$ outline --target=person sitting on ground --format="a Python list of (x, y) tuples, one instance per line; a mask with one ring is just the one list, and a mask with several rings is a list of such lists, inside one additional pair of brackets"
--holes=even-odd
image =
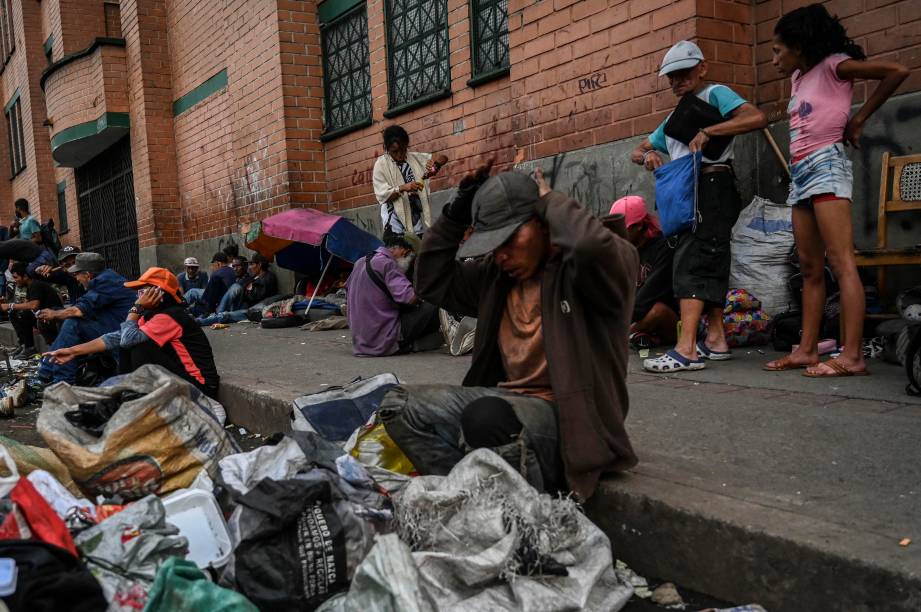
[(386, 238), (385, 245), (356, 262), (346, 284), (348, 321), (352, 332), (353, 353), (357, 356), (378, 357), (438, 348), (442, 343), (438, 310), (434, 305), (420, 301), (407, 274), (419, 249), (420, 241), (414, 234), (408, 234), (401, 236), (391, 235)]
[(384, 153), (375, 162), (372, 175), (374, 192), (379, 203), (384, 238), (409, 232), (421, 236), (431, 221), (429, 198), (430, 194), (429, 187), (425, 180), (436, 174), (447, 161), (447, 157), (442, 154), (408, 152), (409, 136), (405, 129), (398, 125), (391, 125), (383, 131)]
[[(75, 276), (87, 291), (73, 306), (61, 309), (42, 309), (35, 315), (40, 322), (63, 321), (58, 335), (51, 347), (52, 351), (77, 345), (118, 329), (135, 300), (135, 293), (124, 286), (125, 280), (121, 275), (106, 267), (104, 257), (98, 253), (84, 252), (77, 255), (74, 264), (68, 271)], [(78, 363), (72, 361), (64, 364), (56, 364), (44, 359), (32, 384), (38, 386), (64, 381), (75, 384)]]
[(177, 275), (177, 279), (182, 290), (183, 294), (187, 296), (191, 289), (195, 289), (204, 291), (207, 285), (209, 278), (207, 272), (201, 271), (199, 261), (194, 257), (189, 257), (184, 260), (185, 270)]
[[(490, 178), (491, 161), (460, 182), (458, 191), (424, 239), (417, 264), (416, 290), (423, 298), (451, 311), (478, 318), (473, 360), (462, 387), (446, 385), (398, 386), (386, 393), (379, 411), (387, 432), (422, 474), (446, 475), (470, 448), (489, 447), (518, 469), (537, 488), (551, 491), (570, 488), (580, 500), (591, 497), (602, 473), (626, 470), (638, 462), (623, 424), (629, 408), (626, 381), (628, 357), (627, 338), (639, 259), (635, 247), (608, 229), (577, 201), (549, 188), (538, 171), (534, 179), (520, 172), (503, 172)], [(467, 226), (475, 227), (468, 241), (459, 248)]]
[(232, 257), (231, 266), (235, 275), (235, 283), (245, 286), (250, 279), (249, 270), (249, 262), (245, 256), (238, 255)]
[(193, 385), (210, 397), (217, 399), (219, 387), (219, 376), (216, 369), (212, 348), (203, 330), (188, 313), (182, 298), (181, 289), (177, 278), (165, 268), (151, 267), (138, 280), (124, 283), (125, 288), (137, 290), (136, 300), (118, 329), (93, 340), (71, 347), (54, 350), (47, 354), (48, 360), (63, 366), (78, 357), (109, 351), (119, 352), (119, 373), (129, 373), (146, 364), (159, 365)]
[(187, 301), (192, 307), (194, 312), (202, 310), (208, 314), (217, 312), (218, 307), (228, 290), (234, 283), (236, 279), (234, 271), (229, 264), (231, 259), (223, 252), (214, 253), (211, 262), (212, 272), (206, 287), (203, 291), (199, 289), (193, 289), (185, 296)]
[(85, 289), (67, 270), (74, 265), (76, 257), (81, 251), (79, 247), (67, 245), (59, 252), (56, 265), (45, 264), (35, 267), (33, 274), (35, 278), (66, 287), (68, 292), (68, 301), (71, 305), (75, 304), (77, 299), (85, 293)]
[(40, 233), (41, 229), (40, 224), (30, 212), (30, 205), (27, 199), (21, 198), (14, 203), (15, 215), (17, 220), (18, 238), (29, 241), (34, 233)]
[(610, 210), (610, 215), (622, 215), (626, 226), (627, 238), (637, 249), (640, 259), (636, 294), (630, 329), (630, 343), (637, 348), (647, 348), (664, 343), (674, 343), (676, 339), (678, 304), (674, 297), (672, 283), (672, 273), (674, 250), (663, 236), (658, 219), (647, 211), (645, 200), (639, 196), (627, 196), (615, 201)]
[(40, 280), (35, 280), (28, 274), (26, 264), (19, 262), (11, 264), (10, 271), (17, 287), (25, 293), (14, 303), (0, 303), (0, 308), (8, 314), (18, 339), (19, 347), (10, 357), (27, 358), (35, 354), (34, 331), (36, 326), (47, 344), (51, 346), (57, 335), (57, 325), (51, 322), (37, 321), (34, 312), (38, 310), (59, 308), (63, 306), (60, 295), (50, 284)]
[(201, 325), (210, 325), (218, 323), (235, 323), (246, 319), (248, 309), (268, 298), (278, 294), (278, 284), (276, 275), (270, 269), (270, 261), (256, 252), (249, 263), (248, 275), (234, 283), (225, 294), (213, 315), (197, 319)]
[[(722, 313), (729, 280), (731, 231), (743, 207), (735, 182), (732, 140), (716, 159), (702, 157), (697, 193), (697, 227), (677, 233), (673, 272), (674, 295), (680, 301), (681, 335), (674, 348), (661, 357), (644, 360), (644, 369), (655, 372), (672, 372), (704, 369), (706, 360), (720, 361), (732, 358), (725, 335)], [(687, 144), (665, 133), (671, 114), (631, 152), (631, 161), (652, 171), (664, 165), (663, 154), (668, 154), (673, 161), (704, 150), (712, 137), (732, 137), (763, 128), (768, 124), (764, 113), (724, 85), (705, 83), (708, 65), (700, 48), (691, 41), (679, 41), (665, 55), (658, 75), (667, 77), (673, 93), (679, 98), (690, 94), (713, 107), (724, 120), (699, 130)], [(705, 311), (709, 316), (706, 338), (697, 342), (698, 326)]]

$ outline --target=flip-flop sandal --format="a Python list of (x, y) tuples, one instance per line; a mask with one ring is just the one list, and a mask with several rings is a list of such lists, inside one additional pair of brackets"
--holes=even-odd
[(660, 357), (651, 359), (646, 359), (643, 363), (644, 369), (651, 372), (665, 373), (683, 371), (693, 371), (705, 369), (706, 365), (702, 359), (694, 360), (688, 359), (676, 351), (672, 350)]
[(724, 361), (732, 359), (732, 355), (731, 351), (714, 351), (707, 346), (704, 341), (699, 341), (697, 344), (697, 355), (699, 357), (713, 361)]
[(785, 371), (799, 369), (804, 369), (818, 365), (818, 362), (810, 364), (803, 364), (793, 363), (791, 355), (787, 355), (776, 361), (777, 365), (771, 368), (768, 364), (762, 365), (762, 370), (771, 372), (776, 371)]
[(833, 359), (816, 365), (827, 365), (832, 371), (832, 373), (812, 373), (808, 371), (804, 372), (803, 376), (812, 378), (843, 377), (866, 376), (870, 374), (867, 370), (859, 371), (855, 371), (849, 370), (839, 362)]

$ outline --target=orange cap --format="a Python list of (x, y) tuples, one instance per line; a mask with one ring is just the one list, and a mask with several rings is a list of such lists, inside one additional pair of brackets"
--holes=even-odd
[(161, 289), (172, 296), (178, 301), (182, 301), (182, 292), (177, 278), (168, 269), (157, 267), (151, 267), (141, 275), (137, 281), (130, 281), (123, 284), (128, 288), (137, 288), (150, 285), (155, 286)]

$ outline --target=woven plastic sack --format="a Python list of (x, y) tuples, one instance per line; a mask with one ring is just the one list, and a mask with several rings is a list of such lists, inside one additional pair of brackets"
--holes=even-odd
[[(123, 376), (113, 386), (88, 388), (59, 383), (46, 389), (36, 428), (50, 448), (65, 466), (78, 485), (88, 497), (120, 495), (125, 500), (138, 499), (152, 493), (161, 494), (188, 487), (203, 468), (213, 476), (222, 457), (238, 452), (238, 448), (217, 419), (212, 408), (220, 408), (218, 404), (160, 366), (145, 365), (134, 372)], [(142, 393), (142, 397), (123, 403), (111, 418), (98, 438), (70, 423), (63, 414), (76, 409), (78, 404), (114, 397), (127, 390)]]
[(759, 299), (763, 310), (770, 315), (775, 315), (790, 309), (795, 303), (789, 284), (789, 280), (794, 271), (790, 258), (794, 245), (791, 207), (775, 203), (769, 200), (756, 196), (742, 212), (732, 230), (731, 261), (729, 287), (733, 289), (744, 289)]
[(395, 500), (395, 519), (400, 540), (383, 535), (359, 567), (348, 595), (328, 601), (321, 609), (325, 612), (402, 612), (508, 610), (621, 610), (633, 594), (633, 587), (615, 574), (610, 542), (603, 532), (582, 514), (575, 502), (539, 494), (514, 468), (492, 451), (480, 448), (467, 455), (447, 476), (423, 476), (412, 480)]
[(72, 478), (66, 467), (50, 449), (26, 445), (5, 436), (0, 436), (0, 444), (10, 455), (14, 461), (19, 475), (27, 476), (38, 469), (49, 473), (71, 493), (76, 496), (82, 497), (82, 493)]

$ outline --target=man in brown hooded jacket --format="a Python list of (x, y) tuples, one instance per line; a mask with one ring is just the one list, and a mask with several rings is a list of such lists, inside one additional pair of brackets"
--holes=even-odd
[[(613, 233), (573, 199), (552, 191), (521, 172), (505, 172), (489, 178), (490, 163), (462, 180), (455, 197), (425, 237), (417, 262), (416, 292), (428, 302), (478, 319), (472, 365), (461, 387), (442, 385), (396, 387), (383, 398), (380, 411), (386, 430), (422, 474), (446, 474), (470, 448), (491, 447), (513, 465), (536, 487), (548, 490), (570, 489), (584, 500), (592, 495), (602, 473), (627, 470), (638, 462), (623, 424), (629, 407), (626, 381), (628, 328), (633, 306), (638, 255), (633, 245)], [(475, 230), (461, 247), (468, 226)], [(461, 262), (458, 258), (480, 258)]]

